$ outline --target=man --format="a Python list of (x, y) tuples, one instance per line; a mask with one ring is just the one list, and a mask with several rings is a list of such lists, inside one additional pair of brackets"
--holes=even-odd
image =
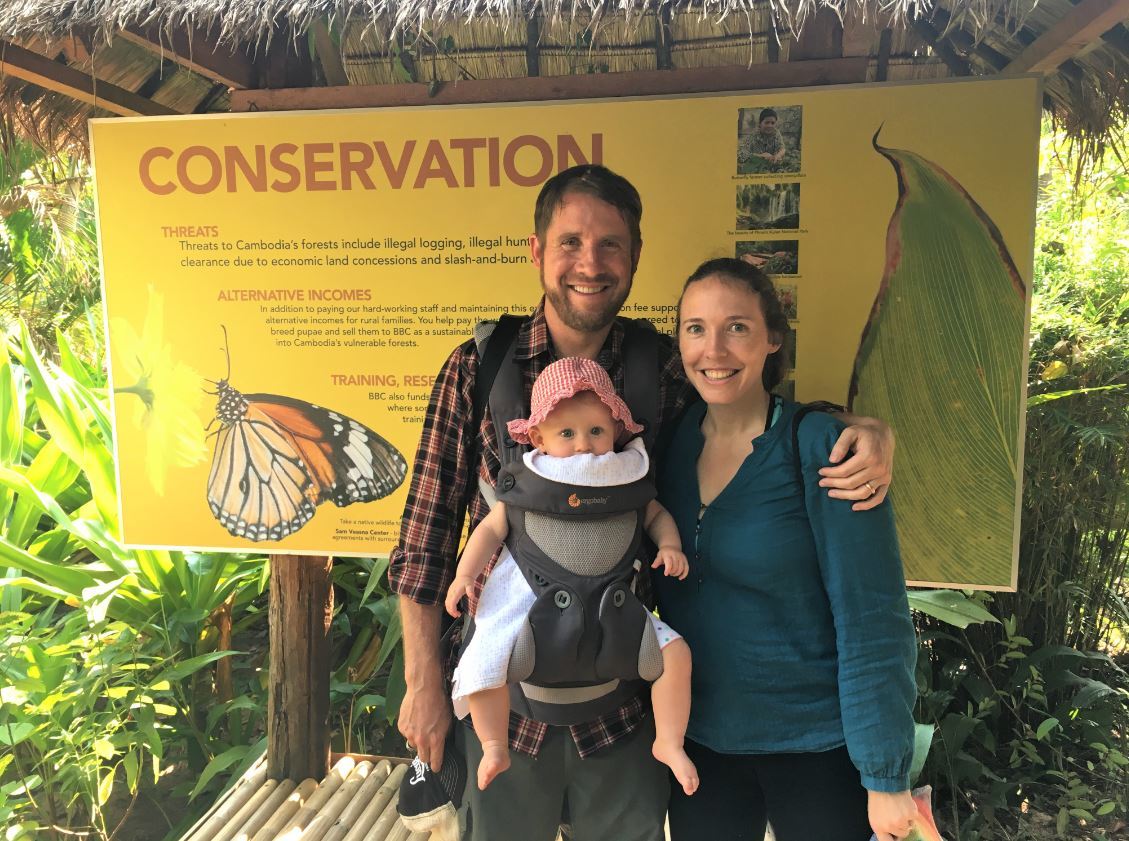
[[(404, 637), (407, 692), (400, 709), (399, 729), (424, 762), (439, 770), (451, 717), (440, 639), (442, 602), (455, 570), (460, 506), (467, 505), (472, 529), (488, 510), (476, 484), (481, 474), (493, 484), (500, 466), (499, 446), (489, 411), (478, 430), (469, 415), (480, 356), (473, 340), (456, 347), (439, 373), (426, 416), (403, 519), (400, 542), (391, 557), (390, 578), (400, 600)], [(654, 733), (644, 700), (639, 696), (593, 721), (564, 729), (511, 715), (512, 767), (483, 792), (469, 786), (468, 839), (481, 841), (553, 841), (564, 802), (567, 796), (576, 841), (655, 841), (662, 838), (667, 796), (666, 770), (649, 755)], [(538, 198), (530, 243), (533, 263), (538, 267), (545, 297), (519, 332), (514, 358), (523, 369), (526, 406), (535, 376), (557, 357), (580, 356), (600, 361), (622, 394), (624, 328), (615, 318), (630, 292), (641, 251), (641, 199), (632, 184), (602, 166), (582, 165), (563, 171), (545, 184)], [(848, 427), (831, 456), (837, 462), (853, 447), (856, 456), (823, 474), (833, 496), (859, 500), (867, 508), (882, 501), (890, 479), (888, 430), (879, 425)], [(690, 391), (671, 342), (663, 340), (658, 354), (660, 424), (672, 420)], [(457, 733), (469, 769), (475, 769), (482, 754), (476, 738), (460, 726)], [(466, 463), (477, 435), (482, 439), (476, 464)], [(650, 597), (647, 575), (638, 580), (640, 598)]]

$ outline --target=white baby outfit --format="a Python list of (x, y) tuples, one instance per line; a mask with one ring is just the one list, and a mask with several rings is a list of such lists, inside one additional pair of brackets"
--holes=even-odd
[[(536, 597), (508, 549), (504, 547), (483, 588), (474, 618), (475, 630), (455, 669), (452, 694), (456, 716), (462, 719), (467, 713), (466, 695), (505, 685), (511, 653)], [(550, 456), (533, 450), (524, 454), (523, 458), (528, 470), (550, 480), (587, 487), (606, 487), (634, 482), (646, 476), (649, 469), (649, 459), (641, 439), (635, 438), (620, 451), (602, 455), (580, 454), (563, 458)], [(681, 635), (649, 613), (660, 647), (664, 647)]]

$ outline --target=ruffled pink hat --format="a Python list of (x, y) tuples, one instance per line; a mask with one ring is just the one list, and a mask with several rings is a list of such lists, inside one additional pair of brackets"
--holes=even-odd
[(517, 419), (508, 422), (507, 429), (511, 437), (520, 444), (530, 444), (529, 429), (544, 421), (560, 401), (585, 391), (594, 392), (611, 412), (614, 418), (622, 423), (626, 432), (636, 434), (643, 432), (643, 427), (634, 421), (626, 404), (617, 394), (607, 372), (594, 360), (576, 357), (570, 357), (556, 361), (545, 368), (535, 381), (531, 396), (531, 413), (529, 419)]

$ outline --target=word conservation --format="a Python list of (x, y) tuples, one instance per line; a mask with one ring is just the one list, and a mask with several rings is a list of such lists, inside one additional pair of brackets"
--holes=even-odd
[(549, 138), (528, 134), (511, 138), (485, 137), (415, 140), (391, 143), (382, 140), (337, 142), (257, 144), (252, 147), (191, 145), (178, 149), (160, 145), (146, 149), (138, 158), (139, 181), (148, 192), (163, 196), (182, 190), (193, 194), (255, 192), (333, 191), (477, 187), (538, 186), (554, 173), (576, 164), (603, 163), (603, 134), (593, 133), (583, 148), (579, 139), (568, 133)]

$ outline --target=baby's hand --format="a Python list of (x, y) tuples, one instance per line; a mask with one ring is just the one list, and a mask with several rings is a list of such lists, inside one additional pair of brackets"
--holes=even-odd
[(651, 568), (664, 567), (664, 575), (669, 576), (674, 576), (680, 579), (685, 579), (688, 573), (688, 562), (684, 553), (679, 549), (672, 546), (659, 547), (657, 556)]
[(472, 588), (473, 588), (474, 580), (468, 576), (456, 576), (449, 589), (445, 601), (445, 607), (448, 613), (453, 617), (457, 617), (461, 614), (458, 608), (458, 602), (464, 595), (469, 599)]

